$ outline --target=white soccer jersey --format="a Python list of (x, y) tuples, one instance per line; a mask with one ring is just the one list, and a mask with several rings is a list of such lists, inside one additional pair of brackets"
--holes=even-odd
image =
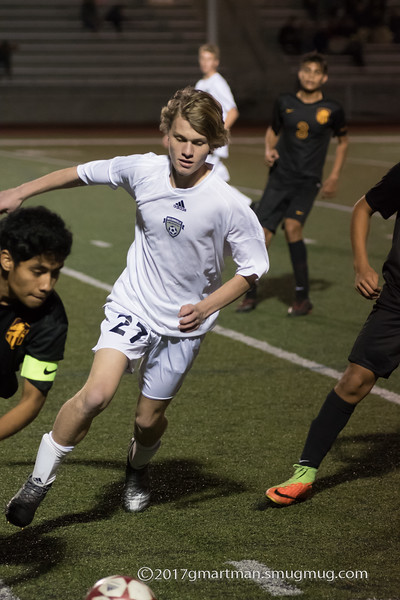
[[(233, 108), (236, 108), (236, 104), (232, 93), (227, 81), (223, 78), (221, 74), (217, 72), (210, 77), (201, 79), (196, 83), (195, 88), (209, 93), (221, 104), (223, 112), (223, 118), (225, 122), (227, 113)], [(228, 151), (228, 146), (224, 146), (217, 149), (212, 153), (222, 158), (227, 158), (229, 154)]]
[(246, 277), (255, 274), (259, 277), (270, 268), (263, 231), (254, 213), (237, 198), (230, 187), (212, 171), (196, 186), (185, 189), (173, 188), (170, 182), (170, 157), (148, 153), (86, 163), (78, 167), (78, 176), (86, 184), (105, 184), (114, 189), (120, 186), (135, 198), (137, 206), (135, 238), (128, 252), (126, 268), (116, 282), (108, 298), (123, 307), (143, 318), (158, 334), (179, 337), (201, 336), (211, 328), (217, 317), (217, 312), (207, 318), (197, 331), (186, 333), (180, 332), (178, 314), (182, 305), (195, 304), (220, 287), (225, 255), (231, 255), (237, 266), (236, 273)]

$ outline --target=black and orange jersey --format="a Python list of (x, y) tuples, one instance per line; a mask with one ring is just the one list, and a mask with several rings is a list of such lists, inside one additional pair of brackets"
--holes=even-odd
[(279, 96), (274, 105), (273, 115), (271, 126), (275, 134), (280, 136), (276, 147), (280, 157), (272, 168), (276, 175), (292, 179), (314, 178), (320, 182), (323, 168), (330, 141), (333, 136), (341, 137), (347, 135), (347, 129), (344, 112), (341, 106), (335, 101), (323, 98), (317, 102), (309, 104), (305, 103), (292, 93), (287, 93)]
[(0, 397), (7, 398), (13, 395), (17, 391), (18, 383), (16, 373), (23, 362), (22, 375), (43, 392), (47, 392), (50, 388), (54, 379), (58, 361), (63, 358), (68, 326), (68, 322), (62, 301), (54, 291), (40, 308), (30, 309), (18, 302), (7, 305), (0, 305)]

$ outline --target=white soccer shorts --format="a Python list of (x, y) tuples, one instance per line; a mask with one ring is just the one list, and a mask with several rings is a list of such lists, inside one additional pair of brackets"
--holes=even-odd
[(126, 356), (129, 362), (127, 371), (133, 373), (137, 371), (142, 394), (150, 399), (161, 400), (168, 400), (174, 397), (180, 388), (200, 349), (201, 343), (205, 336), (201, 336), (184, 338), (164, 336), (154, 332), (142, 318), (123, 309), (123, 313), (110, 303), (105, 306), (105, 318), (101, 324), (101, 333), (98, 341), (93, 350), (95, 352), (100, 349), (110, 348), (118, 350)]

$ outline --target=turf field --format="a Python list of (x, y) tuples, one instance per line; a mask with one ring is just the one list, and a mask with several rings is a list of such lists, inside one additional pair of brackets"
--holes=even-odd
[[(91, 432), (68, 459), (32, 525), (21, 531), (0, 519), (0, 599), (5, 600), (83, 600), (87, 590), (98, 578), (115, 573), (147, 577), (159, 600), (263, 600), (296, 596), (306, 600), (393, 600), (399, 597), (398, 473), (400, 409), (400, 377), (396, 372), (389, 381), (379, 381), (379, 389), (361, 404), (321, 468), (314, 496), (307, 502), (280, 510), (264, 501), (264, 489), (287, 478), (299, 455), (310, 423), (333, 384), (335, 375), (345, 369), (347, 353), (372, 305), (354, 292), (349, 233), (350, 208), (400, 157), (400, 137), (374, 134), (353, 134), (338, 196), (330, 203), (318, 200), (306, 227), (314, 310), (311, 316), (292, 320), (285, 316), (293, 287), (288, 251), (280, 231), (270, 250), (271, 269), (261, 286), (262, 301), (252, 314), (236, 314), (232, 305), (221, 313), (217, 331), (209, 334), (183, 388), (169, 409), (169, 428), (153, 466), (154, 505), (146, 512), (135, 516), (123, 512), (120, 501), (127, 448), (138, 389), (135, 377), (125, 377), (111, 406), (95, 420)], [(37, 420), (18, 435), (0, 443), (0, 502), (5, 505), (30, 472), (42, 434), (50, 429), (60, 405), (82, 386), (91, 364), (91, 346), (96, 342), (106, 291), (122, 270), (133, 232), (134, 203), (126, 193), (97, 187), (63, 191), (28, 201), (48, 205), (63, 216), (74, 232), (74, 249), (57, 286), (69, 314), (70, 326), (66, 354), (48, 402)], [(92, 133), (3, 135), (0, 141), (1, 189), (9, 187), (59, 168), (91, 159), (151, 150), (162, 152), (157, 131), (144, 135)], [(263, 162), (263, 131), (247, 136), (235, 135), (229, 165), (233, 182), (258, 200), (267, 175)], [(369, 248), (372, 264), (379, 270), (388, 251), (394, 222), (375, 217), (372, 223)], [(2, 401), (3, 412), (15, 402), (16, 398)], [(226, 277), (233, 273), (233, 264), (226, 263)], [(93, 279), (77, 279), (77, 272)]]

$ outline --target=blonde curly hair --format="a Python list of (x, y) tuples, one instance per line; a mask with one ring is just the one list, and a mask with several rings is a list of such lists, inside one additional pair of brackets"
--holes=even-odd
[(200, 134), (206, 137), (211, 151), (227, 144), (229, 140), (229, 135), (224, 126), (222, 108), (220, 104), (209, 93), (198, 90), (191, 86), (188, 87), (178, 90), (165, 106), (161, 109), (160, 129), (163, 134), (168, 134), (174, 120), (177, 116), (181, 116), (188, 121), (192, 128)]

